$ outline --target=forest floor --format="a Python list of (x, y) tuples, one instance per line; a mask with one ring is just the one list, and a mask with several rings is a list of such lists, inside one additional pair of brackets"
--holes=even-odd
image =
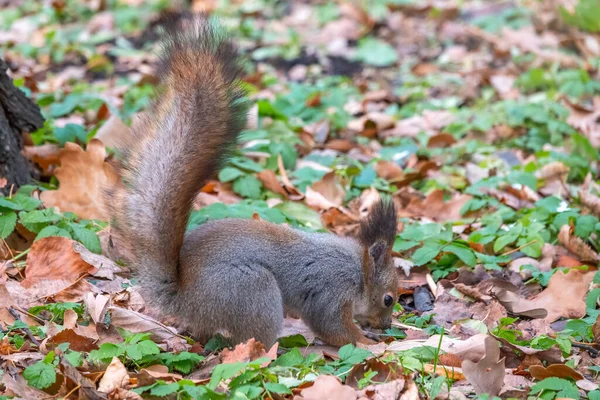
[(138, 293), (135, 277), (121, 259), (124, 250), (110, 246), (108, 218), (103, 202), (102, 185), (119, 180), (112, 149), (136, 116), (149, 106), (157, 79), (154, 71), (166, 0), (10, 1), (0, 12), (0, 47), (15, 84), (38, 104), (46, 120), (44, 128), (26, 135), (24, 155), (38, 167), (37, 180), (0, 199), (0, 336), (0, 399), (128, 399), (151, 398), (204, 399), (275, 399), (562, 398), (600, 399), (598, 386), (600, 339), (600, 182), (600, 6), (596, 0), (562, 1), (437, 1), (385, 0), (357, 1), (193, 0), (186, 11), (212, 11), (226, 26), (248, 62), (244, 84), (253, 103), (241, 146), (214, 180), (206, 184), (195, 200), (190, 229), (210, 220), (232, 217), (262, 219), (306, 230), (352, 235), (371, 204), (383, 194), (392, 198), (400, 215), (394, 253), (401, 286), (393, 323), (376, 345), (333, 347), (323, 344), (301, 321), (288, 318), (278, 343), (270, 349), (253, 340), (230, 349), (222, 336), (200, 344), (155, 315)]

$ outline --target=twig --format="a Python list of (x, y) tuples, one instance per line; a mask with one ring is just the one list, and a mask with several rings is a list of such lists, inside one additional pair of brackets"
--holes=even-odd
[(17, 306), (13, 305), (12, 308), (20, 313), (28, 316), (33, 319), (42, 324), (45, 324), (47, 321)]
[(572, 342), (572, 346), (578, 348), (585, 350), (586, 350), (591, 353), (593, 357), (597, 357), (600, 352), (600, 351), (593, 347), (594, 346), (584, 344), (576, 343)]
[(535, 239), (523, 245), (511, 250), (501, 254), (501, 256), (505, 256), (511, 254), (520, 250), (538, 241)]
[[(37, 346), (40, 347), (41, 343), (36, 339), (32, 333), (29, 328), (21, 328), (24, 330), (31, 341), (33, 343)], [(9, 306), (8, 310), (15, 320), (21, 320), (20, 316), (14, 308), (10, 307)]]
[(68, 399), (71, 394), (72, 394), (81, 387), (81, 384), (79, 384), (76, 386), (69, 392), (63, 397), (66, 399)]

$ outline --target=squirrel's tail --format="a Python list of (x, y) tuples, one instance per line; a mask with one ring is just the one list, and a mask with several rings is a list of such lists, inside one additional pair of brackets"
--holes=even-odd
[(246, 105), (243, 91), (239, 85), (242, 69), (236, 50), (213, 20), (202, 16), (182, 20), (168, 28), (159, 69), (160, 89), (154, 103), (141, 119), (133, 125), (130, 140), (120, 148), (123, 154), (122, 173), (123, 183), (110, 191), (108, 201), (112, 212), (111, 231), (116, 242), (132, 251), (141, 282), (157, 296), (166, 298), (177, 289), (179, 282), (179, 257), (193, 200), (205, 181), (213, 175), (236, 142), (239, 132), (244, 128), (246, 119)]

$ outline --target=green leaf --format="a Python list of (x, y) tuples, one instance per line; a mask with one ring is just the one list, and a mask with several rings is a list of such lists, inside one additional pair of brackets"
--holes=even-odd
[(138, 346), (140, 350), (143, 355), (150, 355), (159, 354), (160, 352), (160, 348), (153, 341), (149, 340), (143, 340), (138, 343)]
[(360, 40), (358, 44), (357, 49), (353, 58), (364, 63), (378, 67), (386, 67), (395, 64), (398, 60), (398, 54), (394, 47), (382, 40), (376, 39), (372, 37), (367, 37)]
[(399, 238), (397, 238), (393, 246), (393, 250), (397, 252), (400, 252), (405, 251), (419, 245), (419, 242), (407, 240), (403, 240)]
[(371, 166), (367, 166), (361, 171), (359, 175), (355, 177), (353, 183), (355, 187), (362, 188), (367, 188), (371, 186), (374, 182), (377, 176), (376, 171)]
[(76, 142), (79, 138), (79, 142), (86, 143), (87, 141), (87, 133), (85, 129), (82, 125), (76, 124), (67, 124), (63, 127), (57, 128), (54, 129), (54, 135), (61, 145), (63, 145), (67, 142)]
[(600, 390), (593, 390), (588, 393), (588, 399), (591, 400), (600, 400)]
[(455, 243), (451, 243), (444, 248), (444, 251), (455, 254), (462, 261), (469, 266), (475, 266), (477, 262), (474, 252), (470, 247), (463, 245)]
[(74, 351), (70, 351), (64, 355), (65, 359), (72, 365), (76, 367), (78, 367), (82, 365), (83, 361), (82, 353), (80, 352)]
[(212, 390), (216, 389), (220, 381), (231, 378), (247, 367), (248, 363), (238, 362), (239, 363), (220, 364), (215, 367), (212, 374), (208, 387)]
[(499, 237), (495, 242), (493, 248), (494, 252), (498, 253), (502, 250), (508, 245), (515, 242), (523, 231), (523, 226), (519, 223), (512, 228), (505, 234)]
[(529, 395), (539, 394), (545, 390), (557, 391), (563, 395), (557, 395), (557, 397), (562, 397), (575, 399), (579, 399), (579, 392), (576, 386), (571, 382), (565, 379), (555, 377), (551, 377), (543, 380), (537, 383), (531, 387)]
[(70, 233), (66, 230), (53, 225), (49, 225), (51, 226), (47, 226), (40, 231), (36, 237), (35, 241), (45, 237), (56, 236), (71, 238), (71, 237)]
[(339, 349), (338, 355), (343, 362), (350, 364), (357, 364), (365, 360), (369, 357), (374, 356), (369, 350), (358, 348), (351, 344), (347, 344)]
[(281, 346), (285, 348), (302, 347), (308, 346), (308, 343), (306, 339), (303, 335), (299, 334), (294, 334), (296, 335), (292, 335), (284, 337), (279, 338), (278, 341)]
[(40, 361), (26, 368), (23, 372), (23, 377), (27, 380), (28, 384), (36, 388), (41, 389), (47, 388), (56, 382), (56, 373), (54, 365)]
[(587, 239), (594, 230), (595, 226), (598, 222), (598, 218), (592, 215), (584, 215), (578, 217), (576, 221), (575, 232), (574, 230), (575, 235), (581, 238)]
[(218, 177), (219, 181), (224, 182), (224, 183), (232, 181), (242, 176), (246, 175), (245, 173), (237, 168), (231, 167), (224, 167), (219, 173)]
[(304, 358), (298, 349), (299, 348), (293, 348), (293, 349), (282, 355), (272, 362), (271, 366), (278, 366), (291, 367), (298, 366), (302, 364), (304, 360)]
[(443, 246), (437, 243), (433, 243), (429, 242), (430, 243), (425, 243), (425, 245), (415, 251), (412, 256), (412, 260), (416, 266), (420, 266), (425, 264), (429, 262), (435, 258), (440, 252)]
[(259, 179), (252, 175), (246, 175), (236, 179), (233, 183), (233, 188), (234, 192), (245, 198), (257, 199), (260, 198), (262, 186), (262, 183)]
[(301, 203), (291, 202), (284, 202), (274, 207), (282, 212), (286, 217), (293, 221), (296, 221), (306, 226), (310, 227), (314, 229), (318, 229), (322, 228), (320, 216), (316, 211)]
[(163, 397), (173, 393), (177, 392), (180, 388), (178, 383), (174, 383), (166, 384), (162, 381), (158, 381), (161, 383), (152, 388), (150, 391), (150, 395), (156, 396)]
[(0, 237), (4, 239), (8, 237), (13, 231), (16, 225), (17, 218), (17, 214), (14, 212), (8, 212), (0, 215)]
[(98, 350), (94, 350), (90, 351), (89, 356), (93, 361), (110, 361), (114, 357), (118, 357), (122, 356), (125, 352), (125, 346), (121, 344), (105, 343), (100, 345)]
[(270, 392), (280, 394), (292, 394), (291, 390), (284, 385), (277, 383), (270, 383), (270, 382), (264, 384), (265, 389)]
[(80, 226), (74, 223), (70, 223), (69, 225), (73, 232), (73, 235), (75, 239), (83, 244), (86, 248), (92, 252), (97, 254), (101, 254), (102, 249), (101, 248), (100, 241), (96, 233), (86, 228)]

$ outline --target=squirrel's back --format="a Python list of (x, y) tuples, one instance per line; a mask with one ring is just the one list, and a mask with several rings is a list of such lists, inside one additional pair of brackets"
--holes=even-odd
[(217, 170), (235, 143), (246, 122), (246, 105), (240, 83), (242, 68), (236, 50), (212, 19), (201, 16), (179, 20), (169, 26), (163, 44), (158, 74), (160, 81), (156, 99), (150, 108), (132, 128), (131, 135), (119, 149), (123, 154), (122, 173), (123, 183), (110, 191), (108, 202), (112, 212), (111, 231), (116, 242), (131, 249), (142, 284), (160, 303), (170, 301), (164, 293), (175, 290), (177, 286), (180, 251), (194, 198), (202, 186)]

